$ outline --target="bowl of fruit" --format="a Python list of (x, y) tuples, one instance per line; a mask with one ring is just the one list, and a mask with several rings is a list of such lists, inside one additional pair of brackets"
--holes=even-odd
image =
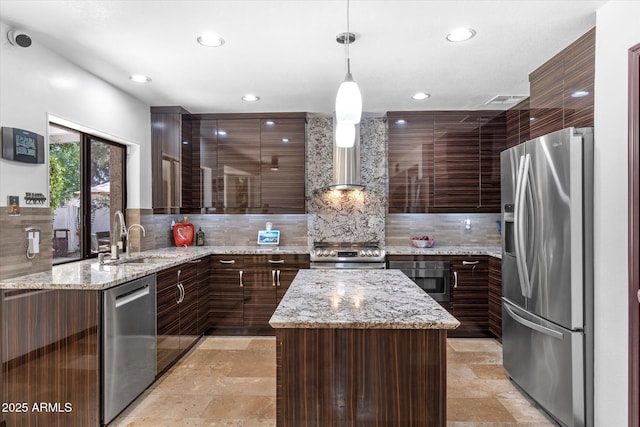
[(421, 248), (430, 248), (434, 246), (435, 242), (435, 240), (426, 235), (422, 236), (415, 236), (411, 238), (412, 243), (414, 247)]

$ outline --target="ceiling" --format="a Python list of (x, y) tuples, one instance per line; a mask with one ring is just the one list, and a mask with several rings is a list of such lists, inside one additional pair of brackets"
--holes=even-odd
[[(57, 1), (1, 0), (0, 19), (13, 28), (26, 31), (36, 44), (42, 44), (124, 91), (152, 106), (180, 105), (193, 113), (303, 111), (313, 113), (333, 112), (336, 91), (345, 74), (344, 47), (335, 41), (336, 34), (346, 31), (347, 0), (251, 0), (145, 1), (141, 0)], [(528, 74), (595, 25), (595, 11), (606, 1), (488, 1), (350, 0), (350, 29), (358, 38), (350, 47), (352, 73), (362, 92), (364, 111), (374, 113), (403, 110), (483, 109), (506, 109), (512, 105), (485, 105), (495, 95), (529, 95)], [(461, 26), (475, 28), (476, 36), (467, 42), (451, 43), (444, 38), (450, 30)], [(204, 31), (215, 31), (226, 40), (220, 48), (202, 47), (195, 40)], [(153, 80), (149, 83), (134, 83), (128, 77), (135, 73), (146, 74)], [(416, 91), (430, 92), (431, 98), (421, 101), (410, 99)], [(245, 93), (257, 94), (262, 99), (251, 103), (240, 100)]]

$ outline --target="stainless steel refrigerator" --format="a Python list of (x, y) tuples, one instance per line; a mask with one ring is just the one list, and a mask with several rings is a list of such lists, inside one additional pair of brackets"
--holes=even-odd
[(502, 282), (503, 362), (506, 373), (520, 388), (536, 401), (560, 424), (568, 426), (593, 426), (593, 128), (567, 128), (521, 144), (501, 153), (502, 245)]

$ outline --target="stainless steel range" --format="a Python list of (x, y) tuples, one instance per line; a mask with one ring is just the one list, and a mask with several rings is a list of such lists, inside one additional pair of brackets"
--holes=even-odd
[(310, 268), (315, 269), (385, 269), (385, 250), (381, 249), (378, 242), (355, 242), (351, 243), (341, 242), (315, 242), (310, 254)]

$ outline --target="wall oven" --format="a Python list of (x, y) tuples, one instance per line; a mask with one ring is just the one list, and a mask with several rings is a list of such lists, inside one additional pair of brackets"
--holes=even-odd
[(450, 301), (450, 262), (446, 261), (395, 261), (391, 260), (388, 264), (389, 269), (399, 269), (415, 282), (421, 288), (437, 301), (446, 302)]

